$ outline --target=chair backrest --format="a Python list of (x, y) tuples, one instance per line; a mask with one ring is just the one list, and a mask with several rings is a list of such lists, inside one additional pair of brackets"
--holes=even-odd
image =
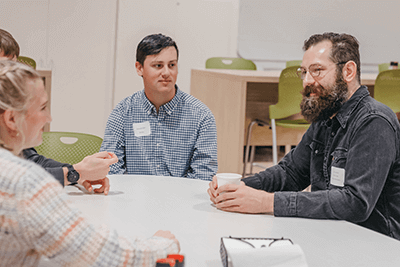
[(374, 87), (374, 98), (378, 101), (390, 107), (395, 113), (400, 112), (400, 68), (395, 70), (389, 70), (379, 73), (376, 79)]
[(389, 70), (390, 63), (382, 63), (378, 65), (379, 73), (383, 71)]
[(27, 57), (23, 56), (19, 56), (17, 60), (18, 61), (25, 64), (30, 66), (35, 69), (36, 69), (36, 63), (34, 59)]
[(278, 119), (285, 118), (292, 115), (296, 114), (300, 112), (300, 104), (302, 97), (301, 92), (303, 88), (302, 84), (302, 80), (298, 77), (297, 72), (298, 66), (293, 66), (284, 69), (281, 73), (279, 78), (278, 91), (278, 103), (274, 105), (269, 105), (269, 115), (271, 119)]
[(99, 152), (103, 139), (97, 136), (89, 134), (69, 132), (43, 132), (43, 143), (35, 148), (39, 154), (57, 161), (70, 164), (75, 164), (83, 160), (83, 158), (89, 155)]
[(286, 61), (286, 68), (293, 66), (301, 66), (302, 60), (293, 60), (289, 61)]
[(257, 70), (257, 68), (253, 61), (241, 58), (221, 57), (213, 57), (206, 60), (206, 68), (209, 69), (232, 69), (251, 70)]

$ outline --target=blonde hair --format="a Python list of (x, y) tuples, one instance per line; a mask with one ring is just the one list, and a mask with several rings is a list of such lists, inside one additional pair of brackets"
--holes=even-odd
[[(14, 110), (23, 114), (20, 120), (16, 122), (19, 129), (20, 129), (25, 117), (25, 113), (32, 97), (33, 97), (32, 93), (27, 89), (27, 82), (33, 80), (40, 78), (39, 73), (29, 66), (21, 63), (8, 60), (0, 60), (0, 114), (4, 113), (7, 110)], [(0, 139), (0, 146), (5, 148), (4, 144)]]

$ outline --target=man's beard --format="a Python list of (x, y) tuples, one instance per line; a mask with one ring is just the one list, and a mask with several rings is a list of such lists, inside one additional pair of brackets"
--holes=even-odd
[[(300, 105), (301, 113), (307, 121), (314, 122), (328, 119), (338, 112), (343, 105), (347, 99), (348, 93), (348, 87), (340, 73), (337, 77), (334, 85), (330, 88), (323, 88), (322, 86), (316, 87), (306, 86), (302, 91), (303, 98)], [(316, 96), (309, 96), (313, 92), (317, 94)]]

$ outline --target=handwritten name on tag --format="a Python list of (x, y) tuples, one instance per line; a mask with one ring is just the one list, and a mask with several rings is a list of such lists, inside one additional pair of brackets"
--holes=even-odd
[(343, 187), (344, 186), (345, 174), (345, 169), (332, 166), (331, 171), (331, 179), (330, 183), (335, 186)]
[(149, 136), (151, 134), (150, 123), (149, 121), (146, 121), (142, 123), (133, 123), (133, 130), (136, 137), (145, 136)]

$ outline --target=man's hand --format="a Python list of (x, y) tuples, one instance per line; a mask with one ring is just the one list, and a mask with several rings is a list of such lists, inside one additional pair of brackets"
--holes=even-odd
[(216, 204), (216, 208), (226, 211), (245, 213), (268, 213), (273, 214), (273, 208), (274, 194), (259, 190), (246, 186), (242, 181), (240, 185), (227, 184), (217, 189), (217, 184), (216, 177), (214, 177), (212, 182), (210, 182), (208, 192), (211, 201)]
[(73, 165), (74, 169), (79, 172), (80, 176), (80, 180), (84, 181), (85, 180), (93, 181), (105, 178), (111, 168), (109, 166), (119, 161), (115, 153), (111, 153), (104, 151), (86, 157), (79, 163)]
[(215, 198), (218, 196), (217, 191), (216, 193), (218, 187), (217, 180), (216, 176), (214, 176), (212, 181), (209, 183), (209, 187), (207, 191), (210, 197), (210, 199), (215, 205), (216, 203)]
[(175, 240), (173, 241), (177, 244), (178, 248), (178, 253), (180, 250), (180, 246), (179, 242), (173, 234), (169, 231), (160, 230), (156, 232), (153, 236), (157, 236), (165, 238)]
[(102, 186), (99, 188), (94, 189), (94, 192), (97, 193), (103, 193), (106, 195), (108, 194), (110, 187), (109, 180), (106, 176), (105, 178), (97, 180), (84, 180), (81, 184), (80, 182), (81, 180), (78, 181), (78, 183), (82, 185), (87, 191), (91, 192), (93, 188), (92, 189), (92, 185), (96, 185), (100, 184)]
[[(106, 195), (108, 194), (110, 187), (109, 180), (106, 176), (110, 170), (109, 166), (117, 162), (118, 160), (117, 156), (113, 153), (109, 153), (104, 151), (86, 157), (80, 162), (73, 165), (74, 169), (80, 174), (80, 178), (77, 183), (81, 184), (87, 191), (91, 192), (93, 189), (92, 185), (101, 185), (101, 187), (94, 189), (94, 193), (103, 193)], [(66, 174), (66, 170), (64, 170), (65, 179), (67, 184)]]

